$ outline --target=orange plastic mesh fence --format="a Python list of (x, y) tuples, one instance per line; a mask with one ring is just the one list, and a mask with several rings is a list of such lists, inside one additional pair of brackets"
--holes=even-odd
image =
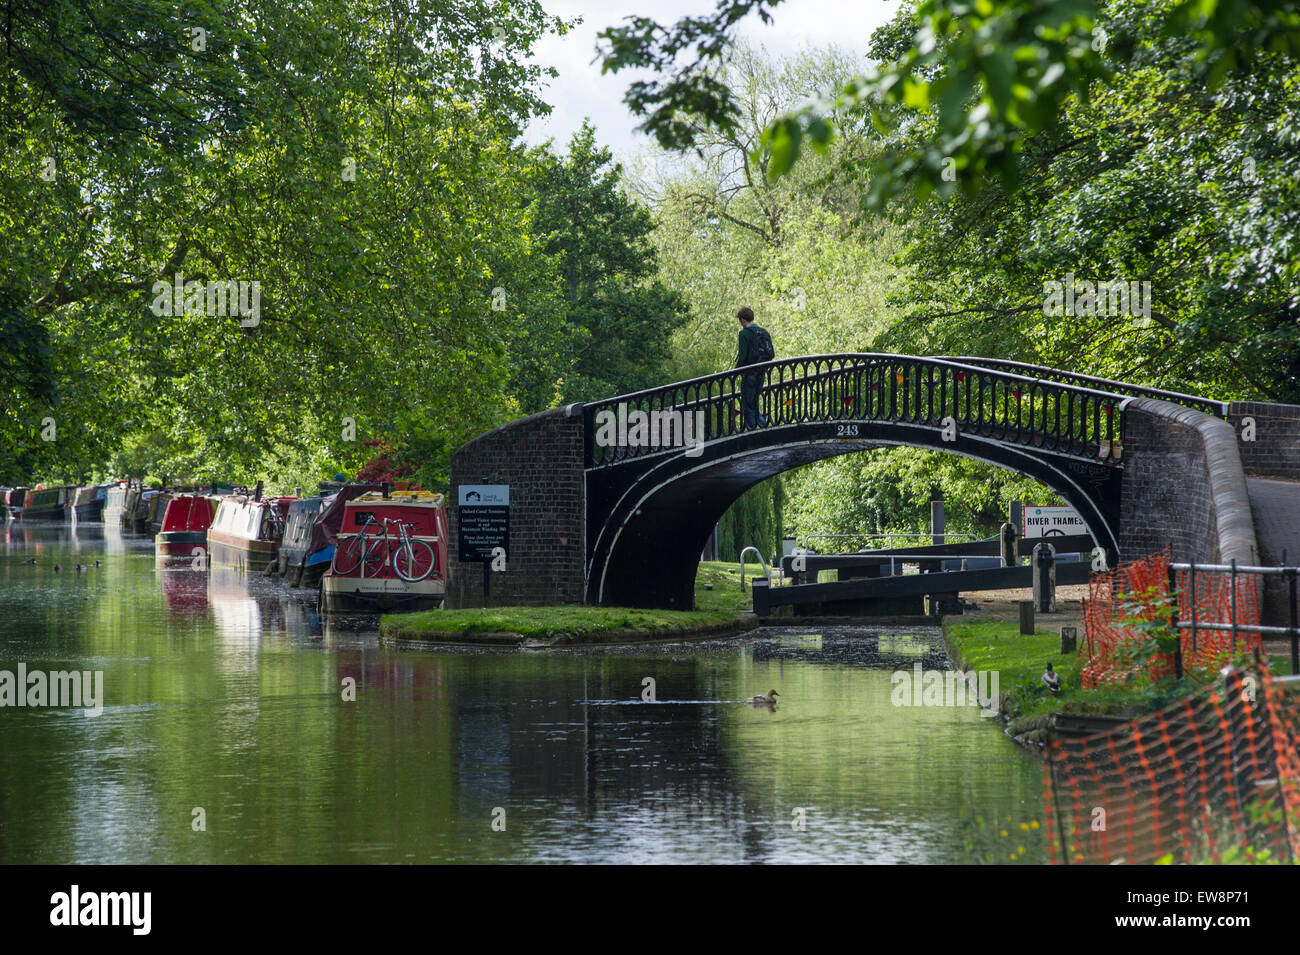
[(1255, 675), (1234, 669), (1193, 696), (1104, 734), (1048, 744), (1044, 768), (1049, 856), (1052, 863), (1188, 863), (1259, 859), (1267, 849), (1267, 859), (1283, 861), (1300, 859), (1300, 698), (1294, 684), (1288, 686), (1264, 672)]
[(1215, 672), (1241, 654), (1253, 657), (1262, 647), (1259, 633), (1248, 628), (1259, 623), (1259, 579), (1252, 575), (1238, 575), (1234, 589), (1230, 574), (1200, 570), (1176, 572), (1174, 598), (1169, 593), (1169, 557), (1165, 552), (1091, 576), (1085, 618), (1087, 661), (1081, 671), (1082, 685), (1087, 688), (1126, 683), (1144, 673), (1154, 682), (1174, 672), (1173, 654), (1164, 652), (1144, 653), (1153, 638), (1138, 627), (1139, 622), (1168, 623), (1175, 606), (1179, 622), (1237, 623), (1239, 628), (1180, 630), (1180, 647), (1184, 671)]

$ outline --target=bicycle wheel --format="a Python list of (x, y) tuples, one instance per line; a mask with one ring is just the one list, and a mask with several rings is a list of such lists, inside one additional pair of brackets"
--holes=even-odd
[(334, 574), (341, 576), (350, 576), (360, 564), (364, 545), (363, 535), (357, 535), (337, 546), (333, 561)]
[(432, 571), (435, 563), (434, 551), (427, 542), (416, 540), (408, 540), (396, 550), (393, 559), (394, 570), (401, 579), (408, 582), (414, 582), (425, 579)]
[(362, 577), (372, 578), (378, 576), (384, 566), (388, 561), (388, 551), (389, 545), (386, 537), (376, 537), (372, 545), (366, 552)]

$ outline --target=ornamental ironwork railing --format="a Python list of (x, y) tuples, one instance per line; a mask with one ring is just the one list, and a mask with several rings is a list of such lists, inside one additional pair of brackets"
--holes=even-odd
[(1054, 368), (1007, 360), (967, 356), (936, 356), (943, 360), (982, 367), (1082, 387), (1099, 389), (1128, 397), (1145, 397), (1158, 399), (1185, 406), (1219, 417), (1227, 417), (1229, 403), (1196, 396), (1131, 384)]
[[(955, 426), (956, 432), (1110, 465), (1120, 464), (1121, 406), (1128, 395), (1116, 390), (1053, 380), (990, 367), (981, 359), (967, 361), (882, 354), (811, 355), (777, 360), (586, 404), (583, 408), (586, 434), (586, 467), (602, 467), (651, 455), (689, 451), (703, 442), (745, 433), (741, 384), (746, 374), (760, 377), (758, 408), (768, 428), (822, 423), (836, 427), (829, 437), (858, 437), (854, 423), (889, 422), (942, 429)], [(1189, 398), (1193, 401), (1217, 408), (1218, 403)], [(1153, 396), (1174, 400), (1173, 392)]]

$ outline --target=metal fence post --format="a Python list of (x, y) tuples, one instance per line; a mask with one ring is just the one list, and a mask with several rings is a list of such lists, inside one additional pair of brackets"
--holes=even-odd
[(1018, 548), (1017, 533), (1014, 527), (1009, 523), (1004, 523), (1000, 529), (1001, 551), (1001, 558), (1004, 567), (1016, 566), (1018, 562)]
[(1181, 649), (1182, 639), (1178, 624), (1179, 620), (1178, 594), (1176, 588), (1176, 573), (1171, 562), (1168, 568), (1168, 594), (1171, 602), (1170, 623), (1171, 629), (1176, 641), (1174, 651), (1175, 677), (1180, 680), (1183, 675), (1183, 667)]
[(1230, 583), (1230, 616), (1232, 639), (1232, 651), (1235, 656), (1237, 645), (1237, 561), (1235, 557), (1231, 560)]
[(1032, 592), (1035, 610), (1041, 613), (1055, 613), (1055, 583), (1056, 579), (1055, 556), (1055, 549), (1051, 544), (1044, 542), (1034, 546), (1032, 553)]
[(1286, 575), (1289, 587), (1289, 619), (1291, 650), (1291, 675), (1300, 674), (1300, 632), (1297, 613), (1297, 567), (1286, 568)]

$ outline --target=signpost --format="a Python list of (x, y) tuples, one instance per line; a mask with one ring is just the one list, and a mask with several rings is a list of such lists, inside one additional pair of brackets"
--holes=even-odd
[(488, 605), (490, 570), (491, 562), (501, 554), (509, 554), (509, 524), (510, 506), (508, 485), (461, 485), (457, 487), (459, 560), (463, 562), (480, 562), (483, 566), (483, 592), (484, 608)]
[(1024, 538), (1038, 538), (1089, 534), (1088, 529), (1079, 515), (1071, 506), (1045, 506), (1043, 507), (1026, 507), (1024, 513)]

